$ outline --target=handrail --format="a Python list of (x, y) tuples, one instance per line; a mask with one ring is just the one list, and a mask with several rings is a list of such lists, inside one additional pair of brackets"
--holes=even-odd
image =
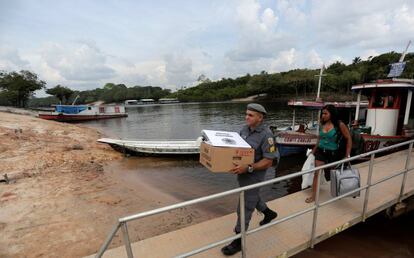
[[(410, 154), (412, 151), (414, 140), (410, 140), (379, 149), (347, 158), (307, 170), (301, 171), (262, 182), (210, 195), (147, 211), (142, 212), (124, 217), (118, 219), (117, 223), (113, 228), (105, 241), (96, 255), (96, 257), (101, 257), (108, 247), (113, 238), (119, 229), (122, 228), (125, 245), (128, 257), (133, 257), (126, 225), (127, 222), (158, 214), (192, 205), (201, 203), (224, 197), (230, 195), (239, 193), (241, 202), (245, 191), (283, 181), (328, 168), (353, 161), (370, 155), (371, 159), (369, 165), (369, 172), (367, 185), (361, 187), (345, 194), (321, 203), (315, 197), (315, 204), (311, 207), (281, 219), (272, 222), (266, 225), (247, 231), (242, 228), (242, 232), (235, 236), (213, 243), (179, 256), (177, 257), (187, 257), (205, 251), (225, 242), (241, 237), (242, 239), (242, 257), (245, 257), (245, 236), (269, 227), (311, 211), (314, 211), (314, 216), (311, 243), (311, 247), (313, 247), (315, 238), (315, 229), (317, 221), (318, 208), (351, 195), (359, 191), (366, 190), (367, 194), (365, 195), (364, 206), (362, 217), (365, 221), (366, 208), (368, 200), (369, 192), (370, 187), (388, 180), (396, 176), (389, 177), (384, 180), (378, 181), (372, 184), (371, 177), (373, 169), (375, 154), (386, 152), (404, 146), (409, 145), (405, 169), (399, 172), (398, 175), (404, 174), (399, 199), (401, 201), (404, 190), (407, 172), (414, 168), (409, 168)], [(241, 213), (239, 217), (244, 218), (244, 209), (240, 209)], [(318, 180), (317, 191), (317, 197), (319, 194), (319, 190), (320, 180)], [(240, 208), (245, 204), (240, 202)]]

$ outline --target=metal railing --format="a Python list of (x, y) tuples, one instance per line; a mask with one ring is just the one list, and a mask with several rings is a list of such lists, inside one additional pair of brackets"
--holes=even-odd
[[(127, 227), (127, 222), (158, 214), (192, 205), (202, 203), (238, 193), (239, 194), (240, 208), (241, 232), (225, 239), (211, 243), (199, 248), (175, 257), (188, 257), (208, 250), (236, 239), (241, 238), (242, 248), (242, 258), (246, 257), (246, 236), (302, 215), (309, 212), (313, 211), (312, 229), (310, 239), (310, 247), (314, 248), (316, 237), (316, 229), (318, 218), (318, 212), (320, 208), (334, 202), (346, 197), (351, 196), (358, 192), (365, 190), (365, 193), (361, 218), (363, 222), (367, 217), (367, 210), (371, 186), (372, 187), (398, 176), (403, 175), (403, 178), (397, 202), (401, 202), (405, 198), (404, 191), (408, 172), (414, 169), (410, 167), (411, 152), (412, 152), (414, 140), (410, 140), (383, 148), (358, 155), (311, 169), (295, 173), (258, 183), (207, 196), (191, 200), (128, 216), (119, 219), (112, 229), (110, 233), (96, 255), (96, 257), (101, 258), (119, 229), (121, 228), (123, 238), (127, 254), (129, 258), (133, 257), (132, 250)], [(350, 162), (368, 156), (370, 157), (367, 184), (347, 193), (333, 198), (321, 203), (319, 199), (320, 185), (320, 178), (322, 173), (318, 173), (318, 180), (314, 205), (310, 207), (274, 221), (262, 226), (246, 231), (244, 220), (245, 222), (244, 195), (245, 191), (284, 181), (323, 169), (328, 168)], [(407, 153), (405, 168), (395, 174), (386, 177), (372, 183), (372, 178), (375, 154), (388, 151), (408, 145), (409, 145)]]

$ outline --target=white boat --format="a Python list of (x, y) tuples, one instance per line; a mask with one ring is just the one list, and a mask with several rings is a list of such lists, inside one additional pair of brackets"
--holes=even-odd
[(74, 122), (96, 120), (102, 119), (117, 118), (126, 117), (129, 115), (125, 112), (125, 108), (123, 106), (115, 105), (101, 105), (97, 106), (87, 105), (55, 105), (53, 111), (47, 112), (40, 112), (38, 116), (43, 119), (49, 120), (53, 120), (63, 122)]
[[(405, 66), (404, 58), (411, 42), (409, 42), (398, 63), (391, 64), (390, 72), (387, 79), (377, 80), (371, 82), (354, 85), (351, 89), (358, 94), (356, 102), (322, 102), (319, 98), (319, 88), (316, 101), (289, 101), (288, 105), (294, 107), (306, 108), (320, 111), (324, 105), (329, 104), (335, 105), (339, 112), (340, 120), (349, 125), (353, 139), (352, 155), (375, 150), (412, 139), (414, 136), (414, 105), (411, 105), (414, 86), (414, 79), (403, 79), (395, 78), (402, 74)], [(307, 148), (313, 147), (316, 143), (318, 129), (313, 130), (312, 123), (307, 123), (297, 126), (295, 122), (295, 110), (294, 108), (292, 127), (282, 130), (275, 128), (276, 141), (281, 156), (285, 156), (296, 153), (305, 152)], [(362, 95), (366, 96), (369, 101), (361, 100)], [(355, 124), (351, 127), (352, 116), (354, 118)], [(322, 66), (319, 78), (322, 76), (323, 68)], [(321, 79), (319, 79), (319, 87), (320, 89)], [(314, 120), (312, 115), (311, 121)]]
[(158, 141), (150, 140), (123, 140), (117, 139), (103, 138), (96, 140), (99, 142), (109, 144), (113, 148), (119, 151), (127, 153), (131, 153), (139, 155), (180, 155), (199, 154), (199, 149), (202, 140), (200, 136), (197, 140), (156, 140)]

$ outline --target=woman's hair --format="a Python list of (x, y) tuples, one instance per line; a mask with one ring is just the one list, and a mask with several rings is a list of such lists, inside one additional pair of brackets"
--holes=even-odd
[(333, 105), (332, 104), (328, 104), (323, 107), (322, 110), (327, 110), (330, 114), (330, 119), (333, 124), (335, 127), (339, 127), (339, 120), (337, 108)]

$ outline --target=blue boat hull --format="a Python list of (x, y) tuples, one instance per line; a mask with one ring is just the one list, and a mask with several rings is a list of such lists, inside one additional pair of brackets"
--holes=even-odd
[(312, 148), (312, 146), (305, 146), (291, 145), (281, 144), (277, 144), (277, 147), (281, 156), (282, 157), (283, 157), (295, 154), (304, 153), (308, 150), (306, 149)]

